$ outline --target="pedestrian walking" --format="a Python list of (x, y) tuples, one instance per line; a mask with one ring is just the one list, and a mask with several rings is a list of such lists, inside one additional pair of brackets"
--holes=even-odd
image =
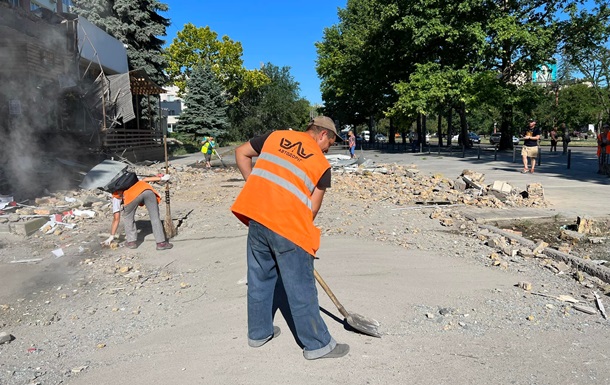
[(349, 148), (350, 156), (352, 159), (356, 158), (355, 152), (356, 146), (356, 138), (353, 132), (353, 131), (350, 130), (348, 134), (348, 146)]
[[(331, 184), (330, 165), (324, 155), (335, 141), (341, 141), (332, 119), (319, 115), (311, 121), (305, 132), (280, 130), (253, 139), (237, 148), (235, 154), (236, 163), (246, 183), (230, 210), (245, 224), (249, 226), (247, 242), (247, 280), (248, 342), (250, 347), (260, 347), (280, 334), (280, 328), (273, 325), (274, 300), (287, 303), (298, 340), (302, 345), (304, 357), (309, 360), (321, 358), (339, 358), (350, 352), (348, 344), (339, 344), (332, 338), (320, 313), (314, 274), (314, 258), (320, 244), (320, 231), (314, 224), (314, 220), (321, 206), (325, 191)], [(252, 160), (258, 157), (254, 166)]]

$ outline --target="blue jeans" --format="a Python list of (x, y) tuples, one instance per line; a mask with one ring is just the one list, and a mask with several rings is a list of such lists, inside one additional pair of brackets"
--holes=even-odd
[(247, 290), (248, 322), (248, 337), (251, 342), (262, 342), (270, 339), (273, 335), (273, 315), (274, 295), (276, 284), (283, 286), (297, 337), (304, 349), (303, 356), (308, 359), (318, 358), (335, 349), (336, 342), (331, 336), (320, 314), (317, 291), (313, 271), (313, 257), (297, 245), (255, 221), (250, 220), (247, 244), (248, 286)]

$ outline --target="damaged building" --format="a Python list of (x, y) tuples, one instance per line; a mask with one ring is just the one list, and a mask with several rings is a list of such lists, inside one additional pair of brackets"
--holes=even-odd
[(77, 185), (82, 171), (104, 159), (113, 158), (135, 161), (164, 159), (163, 129), (168, 124), (161, 119), (158, 96), (166, 91), (151, 80), (144, 70), (129, 70), (126, 49), (122, 43), (82, 17), (70, 13), (69, 0), (38, 2), (10, 0), (0, 0), (0, 123), (0, 137), (2, 144), (0, 155), (0, 194), (29, 197), (47, 189), (60, 189)]

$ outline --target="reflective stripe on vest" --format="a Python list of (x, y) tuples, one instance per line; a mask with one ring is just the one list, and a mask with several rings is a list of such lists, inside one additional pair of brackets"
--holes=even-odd
[[(304, 204), (312, 211), (312, 203), (310, 197), (303, 193), (300, 188), (289, 181), (269, 171), (255, 167), (252, 171), (252, 175), (256, 175), (280, 186), (292, 193)], [(275, 164), (288, 170), (301, 180), (312, 194), (316, 186), (306, 174), (306, 173), (291, 163), (275, 155), (267, 153), (262, 153), (259, 158)]]

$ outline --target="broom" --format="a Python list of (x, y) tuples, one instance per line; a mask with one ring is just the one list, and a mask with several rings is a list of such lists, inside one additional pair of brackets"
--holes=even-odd
[[(164, 228), (167, 238), (170, 239), (177, 235), (177, 230), (173, 223), (171, 212), (170, 203), (170, 199), (169, 182), (166, 182), (165, 189), (165, 195), (166, 211), (164, 223)], [(168, 158), (167, 141), (167, 135), (168, 134), (164, 133), (164, 150), (165, 154), (166, 174), (169, 174)]]

